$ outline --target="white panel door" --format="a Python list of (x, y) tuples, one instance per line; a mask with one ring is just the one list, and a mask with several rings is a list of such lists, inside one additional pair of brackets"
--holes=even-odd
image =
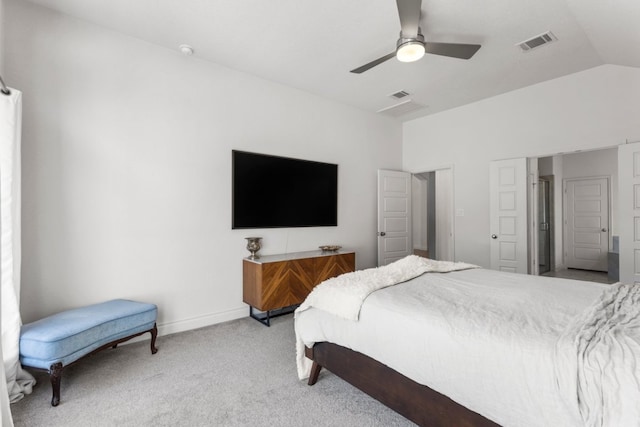
[(491, 268), (497, 270), (527, 274), (528, 270), (527, 213), (527, 158), (493, 161), (490, 165), (490, 232)]
[(384, 170), (378, 170), (378, 266), (385, 265), (402, 258), (412, 253), (411, 206), (411, 174), (407, 172)]
[(624, 283), (633, 283), (640, 284), (640, 142), (618, 146), (618, 192), (619, 206), (618, 210), (619, 254), (619, 263), (620, 281)]
[(598, 271), (608, 271), (609, 231), (609, 183), (608, 178), (588, 178), (586, 179), (567, 179), (564, 184), (566, 213), (565, 218), (566, 241), (565, 264), (568, 268), (574, 268)]

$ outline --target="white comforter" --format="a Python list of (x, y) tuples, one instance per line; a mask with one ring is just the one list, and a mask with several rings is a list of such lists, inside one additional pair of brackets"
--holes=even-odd
[[(629, 401), (616, 393), (637, 391), (640, 380), (637, 370), (640, 364), (637, 334), (640, 329), (637, 324), (633, 332), (622, 334), (619, 327), (613, 328), (607, 339), (614, 349), (607, 348), (608, 344), (597, 344), (597, 350), (587, 351), (593, 328), (581, 335), (577, 331), (578, 317), (596, 311), (592, 306), (608, 286), (593, 283), (505, 273), (480, 268), (448, 273), (427, 273), (406, 282), (380, 289), (370, 294), (360, 308), (358, 321), (344, 319), (314, 307), (297, 313), (295, 323), (297, 339), (307, 347), (316, 342), (327, 341), (358, 351), (384, 363), (397, 371), (450, 397), (459, 403), (505, 426), (572, 426), (595, 425), (604, 416), (606, 426), (638, 425), (637, 394)], [(598, 388), (590, 387), (598, 375), (592, 371), (594, 362), (614, 375), (611, 381), (598, 381)], [(582, 407), (593, 405), (586, 400), (597, 400), (599, 396), (606, 396), (594, 415)], [(610, 302), (603, 313), (592, 318), (610, 318), (614, 311)], [(625, 335), (623, 346), (616, 344), (616, 336)], [(626, 310), (628, 319), (637, 319), (630, 310)], [(614, 358), (617, 363), (609, 363), (607, 358)], [(579, 357), (580, 348), (585, 357)]]
[(369, 294), (383, 288), (401, 283), (426, 273), (440, 273), (464, 270), (479, 267), (475, 265), (459, 262), (437, 261), (414, 255), (409, 255), (397, 261), (384, 266), (351, 272), (326, 280), (319, 285), (315, 287), (295, 312), (299, 313), (312, 307), (318, 308), (345, 319), (357, 321), (362, 304)]
[(557, 350), (558, 361), (557, 368), (558, 382), (562, 390), (570, 397), (569, 404), (578, 408), (585, 426), (640, 426), (640, 285), (619, 284), (604, 291), (595, 303), (572, 321), (559, 340)]

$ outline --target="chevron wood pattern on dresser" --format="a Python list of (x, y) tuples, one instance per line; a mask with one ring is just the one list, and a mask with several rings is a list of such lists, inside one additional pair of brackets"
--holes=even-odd
[(262, 297), (262, 303), (264, 308), (258, 308), (262, 310), (284, 307), (299, 303), (305, 298), (315, 285), (314, 262), (312, 258), (298, 260), (265, 264), (263, 268)]
[(247, 259), (243, 260), (243, 301), (261, 311), (273, 310), (302, 303), (306, 297), (316, 285), (329, 278), (348, 272), (355, 271), (355, 252), (328, 254), (313, 252), (314, 255), (300, 258), (280, 260), (271, 262), (267, 261), (253, 262)]
[(340, 255), (320, 257), (314, 259), (315, 280), (317, 284), (325, 280), (345, 273), (354, 271), (355, 258), (355, 254), (351, 253), (351, 254)]

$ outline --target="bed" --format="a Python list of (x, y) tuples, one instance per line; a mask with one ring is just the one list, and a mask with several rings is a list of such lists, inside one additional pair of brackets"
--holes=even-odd
[[(459, 263), (442, 263), (411, 256), (387, 266), (343, 275), (318, 285), (296, 312), (295, 323), (299, 377), (314, 384), (322, 367), (343, 378), (420, 425), (491, 426), (639, 426), (640, 420), (640, 287), (632, 285), (611, 285), (500, 272)], [(390, 270), (391, 279), (380, 272)]]

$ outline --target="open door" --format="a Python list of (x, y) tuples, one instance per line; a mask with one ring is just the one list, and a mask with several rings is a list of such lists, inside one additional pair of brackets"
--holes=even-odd
[(527, 158), (492, 161), (490, 165), (490, 234), (491, 268), (497, 270), (527, 274), (528, 270), (527, 215)]
[(378, 170), (378, 266), (385, 265), (402, 258), (412, 253), (411, 206), (411, 174), (407, 172), (384, 170)]
[(618, 191), (619, 205), (618, 212), (620, 277), (620, 281), (624, 283), (633, 283), (640, 284), (640, 143), (630, 143), (618, 147)]

